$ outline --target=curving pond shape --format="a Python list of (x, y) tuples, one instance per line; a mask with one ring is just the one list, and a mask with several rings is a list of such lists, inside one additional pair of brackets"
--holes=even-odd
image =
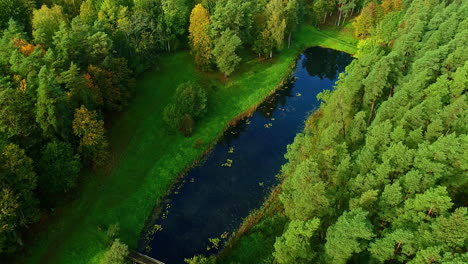
[(220, 238), (223, 233), (234, 231), (250, 211), (259, 207), (272, 186), (278, 183), (275, 176), (286, 161), (284, 157), (287, 145), (292, 143), (296, 134), (303, 130), (304, 122), (310, 114), (320, 106), (320, 102), (316, 98), (317, 94), (326, 89), (332, 89), (337, 77), (353, 59), (349, 54), (329, 49), (314, 47), (304, 51), (298, 60), (293, 78), (273, 95), (266, 99), (252, 116), (241, 121), (234, 127), (226, 131), (209, 155), (196, 167), (191, 170), (168, 198), (168, 202), (162, 205), (162, 210), (156, 221), (149, 224), (150, 228), (141, 236), (140, 249), (147, 254), (168, 264), (184, 263), (184, 259), (199, 254), (214, 254), (217, 250), (209, 240), (211, 238)]

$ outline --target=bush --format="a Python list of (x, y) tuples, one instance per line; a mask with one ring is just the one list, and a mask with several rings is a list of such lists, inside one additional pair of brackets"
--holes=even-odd
[(115, 239), (112, 245), (109, 249), (105, 254), (100, 264), (122, 264), (126, 263), (126, 258), (129, 252), (128, 250), (128, 246), (122, 243), (121, 243), (119, 239)]
[(193, 118), (188, 114), (185, 114), (183, 118), (182, 119), (180, 126), (180, 131), (187, 137), (191, 136), (193, 132), (195, 124), (195, 122)]
[(163, 119), (166, 124), (167, 128), (172, 131), (176, 131), (179, 129), (182, 117), (180, 110), (174, 103), (171, 103), (165, 107), (163, 114)]
[(174, 100), (176, 105), (180, 108), (182, 114), (187, 114), (191, 115), (195, 119), (203, 116), (206, 112), (207, 102), (207, 98), (205, 90), (200, 86), (191, 82), (181, 84), (177, 89)]
[(107, 231), (107, 237), (110, 241), (111, 240), (118, 236), (120, 229), (119, 223), (118, 225), (117, 223), (115, 224), (110, 225)]
[(164, 108), (163, 118), (168, 128), (172, 131), (181, 131), (186, 136), (190, 136), (193, 132), (195, 125), (195, 120), (199, 119), (206, 113), (207, 107), (207, 98), (205, 90), (200, 86), (191, 82), (187, 82), (180, 85), (177, 89), (172, 102)]

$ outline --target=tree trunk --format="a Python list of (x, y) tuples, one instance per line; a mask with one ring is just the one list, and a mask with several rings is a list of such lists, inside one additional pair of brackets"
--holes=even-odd
[(337, 26), (339, 26), (341, 19), (342, 13), (340, 10), (339, 16), (338, 23), (337, 21)]
[(172, 51), (171, 50), (170, 41), (168, 40), (167, 44), (168, 52)]
[(327, 12), (325, 12), (323, 23), (325, 23), (326, 22)]
[(394, 89), (393, 85), (390, 87), (389, 98), (393, 96), (393, 89)]
[(353, 15), (354, 11), (354, 7), (355, 9), (354, 5), (351, 11), (351, 17)]
[(273, 53), (271, 48), (270, 53), (270, 60), (273, 56)]
[(433, 208), (430, 208), (429, 212), (428, 212), (427, 216), (431, 216), (433, 211)]
[(346, 137), (346, 131), (345, 122), (343, 118), (343, 114), (341, 119), (342, 127), (342, 133), (344, 140)]
[(368, 123), (367, 125), (369, 126), (373, 116), (374, 106), (375, 108), (376, 97), (374, 96), (372, 104), (370, 113), (369, 118), (367, 123)]
[(288, 41), (288, 49), (290, 48), (291, 42), (291, 38), (292, 34), (293, 33), (289, 32)]
[(360, 109), (362, 110), (364, 104), (363, 101), (364, 101), (365, 89), (366, 88), (362, 87), (362, 91), (360, 99)]
[(395, 256), (398, 252), (398, 251), (400, 248), (402, 244), (402, 242), (399, 242), (397, 245), (396, 249), (395, 249), (394, 254)]

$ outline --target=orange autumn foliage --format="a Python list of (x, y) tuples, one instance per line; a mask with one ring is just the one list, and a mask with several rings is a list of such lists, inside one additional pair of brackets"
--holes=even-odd
[(27, 88), (27, 83), (26, 79), (22, 79), (20, 75), (15, 75), (13, 76), (14, 82), (15, 82), (17, 86), (17, 90), (22, 92), (26, 92)]
[(40, 48), (42, 51), (44, 55), (46, 52), (42, 47), (40, 44), (36, 45), (31, 44), (24, 40), (19, 38), (14, 38), (13, 40), (14, 44), (20, 51), (23, 55), (28, 56), (37, 48)]

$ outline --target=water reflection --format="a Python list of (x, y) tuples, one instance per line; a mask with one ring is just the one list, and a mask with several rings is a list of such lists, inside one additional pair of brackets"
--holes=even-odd
[(344, 68), (351, 62), (352, 58), (348, 54), (344, 53), (338, 53), (334, 50), (314, 47), (305, 50), (303, 54), (305, 58), (302, 62), (302, 67), (304, 67), (311, 76), (316, 76), (322, 79), (326, 78), (329, 79), (333, 79), (337, 78), (339, 73), (344, 71)]

